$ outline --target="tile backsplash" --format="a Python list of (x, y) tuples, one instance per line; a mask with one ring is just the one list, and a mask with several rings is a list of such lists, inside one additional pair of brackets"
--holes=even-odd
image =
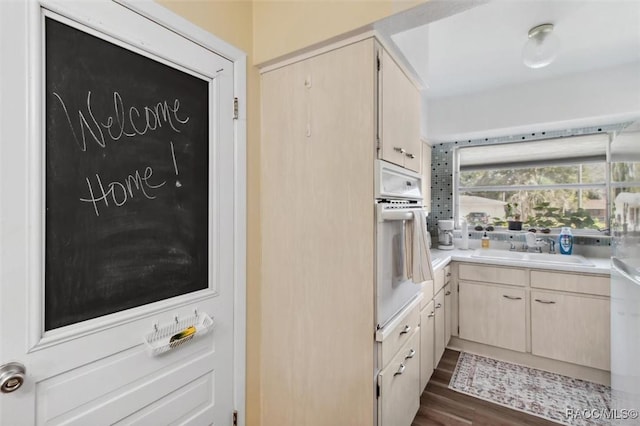
[[(619, 123), (610, 125), (579, 128), (559, 131), (544, 131), (517, 135), (469, 140), (465, 140), (433, 144), (432, 149), (431, 188), (431, 210), (427, 223), (428, 228), (433, 240), (437, 242), (437, 222), (441, 219), (452, 219), (454, 215), (453, 186), (453, 152), (456, 147), (494, 144), (521, 141), (528, 141), (611, 132), (621, 130), (630, 123)], [(594, 245), (610, 245), (610, 238), (606, 236), (577, 236), (573, 239), (575, 244)], [(509, 238), (510, 233), (504, 233), (504, 237), (497, 235), (502, 233), (496, 233), (490, 238), (504, 240)], [(478, 239), (482, 236), (482, 232), (470, 231), (470, 239)]]

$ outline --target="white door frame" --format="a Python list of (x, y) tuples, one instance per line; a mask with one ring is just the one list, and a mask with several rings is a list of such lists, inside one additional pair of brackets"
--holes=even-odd
[[(234, 251), (233, 255), (234, 317), (233, 343), (234, 358), (233, 369), (234, 391), (233, 400), (235, 408), (239, 413), (238, 424), (245, 425), (246, 339), (246, 53), (198, 27), (194, 24), (150, 0), (112, 0), (143, 16), (201, 46), (233, 62), (234, 97), (239, 101), (238, 117), (234, 122), (234, 152), (233, 217)], [(1, 96), (12, 96), (13, 88), (8, 85), (0, 85), (0, 87), (8, 90)], [(28, 77), (21, 76), (17, 80), (17, 86), (23, 89), (22, 83), (27, 83)], [(11, 40), (0, 40), (0, 45), (6, 48), (11, 47)], [(8, 108), (0, 112), (6, 115), (9, 120), (12, 115)], [(3, 75), (2, 79), (17, 77)], [(23, 53), (25, 60), (31, 53)], [(0, 207), (7, 208), (1, 201)], [(0, 12), (7, 9), (0, 7)], [(10, 141), (0, 141), (2, 144)]]
[(198, 44), (234, 62), (234, 94), (239, 101), (238, 108), (238, 116), (234, 124), (234, 182), (234, 234), (235, 238), (234, 304), (234, 397), (235, 406), (239, 413), (238, 424), (244, 426), (246, 417), (246, 314), (246, 98), (246, 53), (154, 2), (149, 0), (113, 0)]
[(238, 117), (234, 124), (234, 168), (235, 172), (234, 199), (234, 224), (235, 246), (234, 297), (235, 302), (234, 311), (234, 374), (234, 403), (239, 412), (238, 425), (244, 425), (246, 416), (246, 394), (245, 390), (246, 376), (246, 98), (246, 53), (152, 1), (128, 0), (113, 0), (202, 46), (234, 62), (234, 96), (239, 100)]

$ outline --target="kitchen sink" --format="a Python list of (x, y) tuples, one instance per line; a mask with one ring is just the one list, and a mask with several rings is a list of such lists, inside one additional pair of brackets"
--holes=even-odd
[(582, 256), (578, 255), (565, 255), (542, 253), (526, 253), (527, 260), (534, 262), (554, 263), (559, 264), (570, 264), (584, 266), (594, 266), (594, 264), (590, 262)]
[(584, 266), (596, 266), (581, 255), (566, 255), (542, 253), (534, 253), (516, 252), (504, 250), (490, 249), (477, 249), (470, 257), (478, 258), (512, 260), (516, 260), (539, 263), (562, 264)]
[(470, 257), (479, 258), (506, 259), (515, 260), (524, 260), (527, 253), (519, 252), (514, 252), (505, 250), (489, 249), (477, 249)]

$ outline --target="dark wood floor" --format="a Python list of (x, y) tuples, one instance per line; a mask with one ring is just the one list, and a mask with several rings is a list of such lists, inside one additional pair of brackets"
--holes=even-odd
[(447, 349), (431, 378), (425, 390), (421, 396), (421, 405), (412, 426), (443, 425), (451, 426), (466, 425), (483, 426), (554, 425), (558, 424), (543, 419), (497, 405), (450, 390), (448, 386), (459, 356), (459, 352)]

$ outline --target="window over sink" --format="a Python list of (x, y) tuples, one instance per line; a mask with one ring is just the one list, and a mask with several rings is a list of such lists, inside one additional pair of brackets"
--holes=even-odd
[[(601, 134), (550, 139), (546, 140), (475, 146), (457, 148), (454, 157), (454, 207), (458, 220), (466, 220), (471, 227), (492, 225), (497, 229), (559, 228), (567, 225), (581, 233), (608, 233), (612, 219), (610, 202), (621, 190), (639, 192), (640, 166), (636, 163), (621, 163), (616, 161), (629, 159), (612, 157), (610, 147), (615, 135)], [(622, 174), (632, 185), (618, 183)]]

